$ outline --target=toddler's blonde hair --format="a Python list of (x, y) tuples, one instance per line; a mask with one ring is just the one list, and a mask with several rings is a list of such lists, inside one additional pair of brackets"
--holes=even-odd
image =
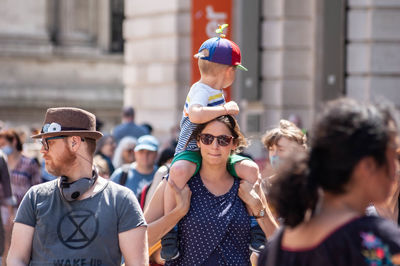
[(198, 64), (200, 72), (203, 75), (210, 75), (214, 76), (218, 75), (225, 70), (231, 66), (228, 65), (212, 62), (208, 60), (201, 59), (202, 57), (206, 57), (209, 56), (209, 51), (208, 49), (204, 49), (193, 57), (198, 58)]

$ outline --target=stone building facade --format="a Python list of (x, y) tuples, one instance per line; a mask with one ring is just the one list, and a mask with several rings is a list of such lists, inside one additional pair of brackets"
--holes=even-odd
[(122, 80), (123, 60), (122, 48), (118, 44), (113, 37), (113, 23), (119, 17), (114, 13), (120, 10), (121, 24), (123, 16), (123, 0), (118, 1), (100, 0), (27, 0), (5, 0), (0, 2), (0, 120), (13, 127), (39, 127), (42, 123), (45, 111), (49, 106), (74, 106), (87, 109), (95, 113), (105, 123), (104, 128), (108, 129), (120, 121), (120, 114), (123, 101), (123, 84)]
[[(340, 0), (336, 1), (324, 0), (256, 0), (250, 1), (234, 0), (234, 29), (233, 40), (242, 47), (244, 65), (256, 65), (255, 74), (253, 78), (246, 73), (238, 75), (233, 92), (233, 99), (239, 103), (241, 108), (240, 121), (248, 136), (254, 138), (252, 152), (257, 156), (262, 156), (262, 148), (258, 140), (260, 135), (267, 129), (277, 124), (280, 118), (287, 118), (291, 114), (297, 114), (303, 121), (303, 127), (310, 128), (315, 114), (320, 106), (327, 100), (342, 96), (347, 96), (362, 100), (376, 100), (381, 96), (389, 99), (400, 107), (399, 81), (400, 75), (400, 1), (392, 0)], [(165, 134), (171, 126), (179, 121), (183, 102), (190, 85), (190, 1), (180, 0), (163, 1), (154, 0), (151, 5), (144, 1), (133, 0), (127, 2), (124, 29), (126, 43), (124, 80), (126, 101), (140, 110), (140, 118), (149, 121), (155, 126), (157, 132)], [(246, 55), (254, 61), (246, 61)], [(254, 27), (259, 30), (251, 31)]]
[[(119, 122), (120, 109), (122, 105), (133, 105), (137, 112), (137, 122), (149, 122), (155, 128), (155, 135), (163, 141), (167, 139), (171, 128), (179, 122), (183, 103), (191, 82), (191, 0), (152, 0), (148, 1), (124, 0), (123, 28), (124, 52), (115, 52), (113, 47), (114, 19), (121, 5), (122, 0), (3, 0), (0, 4), (0, 120), (16, 124), (40, 124), (45, 108), (56, 105), (71, 105), (83, 107), (96, 113), (106, 124), (106, 131)], [(256, 141), (265, 130), (277, 124), (280, 118), (286, 118), (291, 114), (299, 115), (305, 128), (310, 128), (315, 114), (324, 101), (342, 96), (348, 96), (363, 100), (376, 100), (380, 97), (388, 98), (400, 107), (398, 88), (400, 76), (400, 0), (232, 0), (233, 12), (232, 39), (242, 47), (244, 65), (249, 66), (250, 72), (238, 74), (233, 90), (232, 98), (238, 102), (241, 108), (240, 118), (241, 128), (255, 141), (251, 151), (258, 156), (262, 156), (262, 146)]]

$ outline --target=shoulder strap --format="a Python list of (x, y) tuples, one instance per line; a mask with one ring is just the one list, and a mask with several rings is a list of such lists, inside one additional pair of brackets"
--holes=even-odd
[(274, 266), (278, 265), (277, 263), (279, 250), (280, 248), (282, 238), (284, 229), (284, 226), (281, 226), (276, 233), (272, 238), (268, 249), (268, 255), (267, 259), (266, 266)]
[(151, 183), (148, 185), (144, 186), (140, 195), (140, 202), (139, 202), (142, 209), (143, 211), (144, 209), (146, 197), (148, 190), (151, 185)]
[(122, 173), (119, 184), (123, 186), (124, 186), (127, 180), (129, 170), (130, 166), (130, 164), (126, 164), (122, 166)]

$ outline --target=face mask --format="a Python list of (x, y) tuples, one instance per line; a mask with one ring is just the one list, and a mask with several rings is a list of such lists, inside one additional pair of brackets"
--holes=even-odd
[(13, 153), (13, 148), (10, 146), (8, 145), (4, 147), (3, 146), (2, 150), (4, 154), (9, 155)]
[(278, 155), (272, 155), (274, 156), (269, 156), (270, 163), (273, 169), (277, 169), (279, 165), (280, 159)]

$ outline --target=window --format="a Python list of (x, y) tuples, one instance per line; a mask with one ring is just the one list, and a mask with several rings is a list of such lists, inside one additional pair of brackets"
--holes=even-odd
[(111, 0), (111, 43), (110, 48), (111, 52), (123, 52), (124, 46), (123, 34), (122, 30), (122, 26), (124, 18), (124, 0)]

